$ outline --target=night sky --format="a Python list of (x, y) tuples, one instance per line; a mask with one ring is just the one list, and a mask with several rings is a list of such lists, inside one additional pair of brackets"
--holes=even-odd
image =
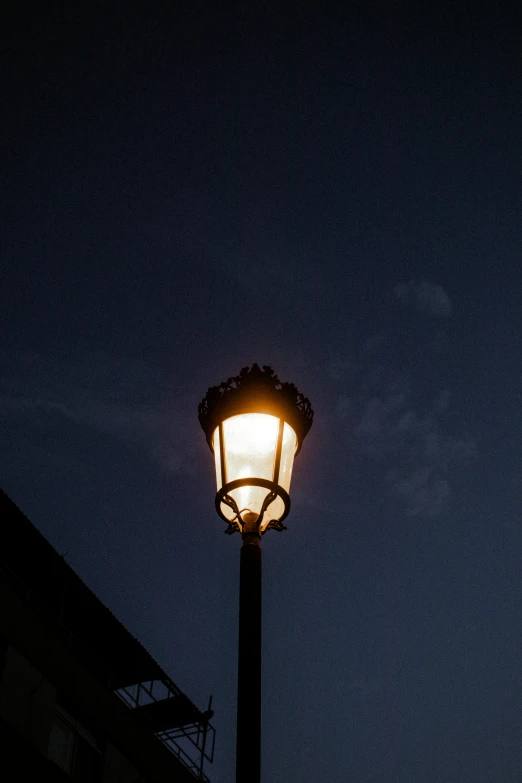
[(271, 783), (518, 783), (522, 778), (521, 382), (522, 28), (514, 5), (422, 2), (345, 4), (226, 3), (189, 1), (142, 6), (80, 3), (23, 5), (4, 22), (1, 170), (2, 311), (0, 387), (2, 482), (4, 489), (94, 591), (203, 710), (212, 693), (217, 733), (216, 762), (206, 770), (214, 783), (234, 779), (239, 556), (240, 536), (227, 537), (214, 508), (215, 480), (212, 458), (197, 419), (197, 404), (209, 388), (254, 362), (268, 364), (312, 400), (315, 422), (295, 463), (288, 531), (264, 536), (263, 681), (263, 781)]

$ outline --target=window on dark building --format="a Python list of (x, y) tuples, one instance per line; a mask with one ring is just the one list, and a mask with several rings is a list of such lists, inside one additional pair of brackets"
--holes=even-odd
[(54, 713), (49, 745), (49, 759), (70, 776), (74, 783), (97, 783), (101, 778), (103, 760), (100, 740), (79, 721), (73, 717), (61, 706), (57, 705)]

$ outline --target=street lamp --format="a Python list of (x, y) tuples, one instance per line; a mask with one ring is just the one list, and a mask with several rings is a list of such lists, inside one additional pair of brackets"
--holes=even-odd
[(294, 458), (299, 451), (313, 421), (311, 402), (301, 394), (293, 384), (281, 382), (270, 367), (254, 365), (250, 368), (244, 368), (237, 377), (230, 378), (219, 386), (211, 387), (198, 407), (199, 419), (210, 448), (214, 452), (217, 488), (215, 503), (217, 513), (228, 525), (226, 533), (240, 532), (242, 536), (240, 559), (240, 587), (236, 783), (260, 783), (261, 679), (261, 537), (268, 529), (285, 530), (283, 522), (290, 510), (289, 492)]

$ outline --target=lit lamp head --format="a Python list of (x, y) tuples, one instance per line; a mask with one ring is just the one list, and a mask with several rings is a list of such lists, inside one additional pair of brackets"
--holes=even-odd
[(219, 386), (211, 387), (198, 407), (199, 420), (215, 459), (217, 485), (216, 511), (229, 525), (226, 532), (243, 531), (254, 522), (262, 534), (269, 528), (284, 530), (283, 522), (290, 509), (289, 491), (294, 458), (300, 450), (302, 443), (312, 424), (313, 414), (310, 401), (301, 394), (293, 384), (281, 382), (270, 367), (254, 365), (250, 368), (244, 368), (237, 377), (230, 378)]

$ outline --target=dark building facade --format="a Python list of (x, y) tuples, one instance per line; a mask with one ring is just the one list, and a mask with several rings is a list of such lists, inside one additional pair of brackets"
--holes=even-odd
[(210, 722), (211, 710), (201, 711), (181, 691), (142, 646), (88, 588), (4, 492), (0, 492), (0, 764), (1, 783), (18, 783), (31, 780), (46, 783), (148, 783), (210, 781), (203, 769), (203, 760), (212, 761), (215, 734)]

